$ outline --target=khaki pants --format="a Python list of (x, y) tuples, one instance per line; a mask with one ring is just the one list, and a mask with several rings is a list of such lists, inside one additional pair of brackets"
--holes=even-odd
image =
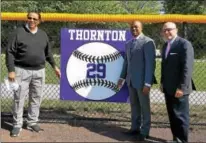
[(14, 92), (13, 112), (13, 126), (16, 127), (22, 127), (23, 123), (23, 112), (24, 104), (27, 94), (29, 97), (29, 105), (28, 112), (27, 125), (32, 125), (37, 123), (38, 121), (40, 107), (43, 91), (44, 86), (45, 82), (45, 69), (35, 70), (27, 70), (22, 68), (16, 67), (15, 66), (16, 79), (19, 85), (20, 85), (18, 90)]

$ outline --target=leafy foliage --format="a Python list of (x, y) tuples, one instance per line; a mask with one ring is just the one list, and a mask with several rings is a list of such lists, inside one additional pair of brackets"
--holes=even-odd
[[(38, 1), (25, 0), (23, 1), (1, 1), (1, 10), (4, 12), (20, 12), (37, 11), (46, 13), (47, 12), (69, 13), (86, 14), (129, 14), (158, 14), (160, 7), (160, 3), (155, 1), (79, 1), (68, 0), (66, 1)], [(44, 22), (39, 26), (47, 32), (54, 47), (59, 49), (60, 41), (60, 30), (62, 27), (77, 28), (87, 28), (110, 29), (124, 29), (128, 27), (128, 23), (112, 22), (74, 22)], [(3, 40), (2, 47), (5, 47), (7, 40), (8, 35), (12, 30), (14, 28), (24, 23), (22, 22), (12, 22), (2, 21), (2, 34)]]
[[(88, 14), (160, 14), (161, 11), (166, 14), (206, 14), (206, 1), (199, 0), (193, 1), (165, 0), (163, 1), (155, 1), (151, 0), (145, 1), (136, 1), (124, 0), (114, 1), (116, 0), (106, 1), (102, 0), (98, 1), (84, 0), (83, 1), (77, 0), (62, 0), (52, 1), (40, 0), (36, 1), (28, 0), (22, 1), (1, 1), (1, 12), (20, 12), (37, 11), (47, 13), (54, 13), (52, 12), (61, 13), (65, 13)], [(118, 22), (44, 22), (39, 26), (47, 32), (54, 48), (59, 52), (60, 42), (60, 29), (64, 27), (75, 28), (83, 28), (106, 29), (128, 29), (128, 23), (123, 23), (116, 21)], [(205, 52), (199, 52), (202, 53), (206, 53), (206, 44), (205, 37), (206, 31), (205, 24), (189, 24), (184, 27), (178, 24), (179, 31), (180, 35), (185, 36), (193, 43), (195, 49), (200, 50), (205, 50)], [(157, 48), (161, 48), (163, 42), (160, 36), (160, 31), (162, 24), (146, 23), (144, 26), (144, 33), (154, 39), (157, 45)], [(7, 41), (8, 34), (16, 27), (22, 24), (24, 21), (19, 22), (13, 21), (2, 21), (2, 45), (3, 50)], [(202, 57), (204, 55), (197, 55), (198, 57)], [(185, 27), (187, 30), (185, 33)]]
[[(180, 34), (182, 34), (182, 36), (186, 38), (190, 41), (192, 42), (193, 46), (195, 49), (195, 56), (199, 58), (206, 58), (206, 54), (205, 56), (206, 50), (206, 40), (205, 42), (206, 34), (206, 25), (204, 24), (189, 24), (185, 23), (182, 27), (179, 27)], [(189, 1), (170, 0), (166, 0), (165, 2), (164, 0), (164, 5), (165, 13), (182, 14), (205, 14), (206, 12), (206, 0), (204, 2), (203, 0)]]

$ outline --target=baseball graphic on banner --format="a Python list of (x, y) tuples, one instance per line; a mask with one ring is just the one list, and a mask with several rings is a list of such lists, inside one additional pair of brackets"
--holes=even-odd
[(92, 43), (87, 43), (81, 46), (75, 50), (73, 52), (68, 60), (66, 70), (67, 79), (68, 79), (70, 85), (77, 94), (85, 98), (92, 100), (103, 100), (108, 98), (114, 95), (119, 91), (117, 85), (118, 80), (119, 80), (124, 60), (120, 52), (109, 44), (98, 42), (90, 42)]

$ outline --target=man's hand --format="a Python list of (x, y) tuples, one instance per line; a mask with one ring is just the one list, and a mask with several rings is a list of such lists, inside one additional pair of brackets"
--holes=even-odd
[(175, 95), (176, 98), (179, 98), (183, 96), (183, 91), (179, 89), (177, 89)]
[(144, 86), (143, 89), (143, 94), (145, 95), (149, 95), (150, 89), (150, 87), (148, 86)]
[(16, 75), (15, 72), (9, 72), (8, 75), (9, 82), (10, 81), (14, 82), (15, 80)]
[(54, 68), (55, 72), (55, 73), (59, 79), (61, 77), (61, 73), (59, 68), (57, 67)]
[(123, 85), (124, 83), (124, 79), (119, 79), (117, 85), (119, 90)]

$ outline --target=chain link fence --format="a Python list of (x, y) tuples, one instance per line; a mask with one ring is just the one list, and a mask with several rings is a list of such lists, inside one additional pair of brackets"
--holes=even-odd
[[(50, 122), (73, 120), (73, 121), (88, 120), (103, 122), (113, 122), (119, 125), (130, 125), (130, 105), (126, 103), (91, 102), (64, 101), (59, 99), (59, 80), (56, 76), (50, 65), (47, 62), (46, 67), (46, 87), (45, 85), (43, 100), (41, 106), (40, 119)], [(206, 43), (205, 38), (206, 32), (206, 28), (205, 24), (194, 24), (182, 23), (177, 25), (179, 29), (179, 35), (186, 38), (192, 42), (195, 50), (195, 61), (193, 77), (197, 90), (190, 95), (190, 115), (191, 119), (190, 121), (191, 125), (206, 125), (206, 54)], [(57, 64), (60, 65), (60, 28), (83, 28), (88, 29), (92, 28), (105, 29), (128, 29), (129, 25), (125, 23), (99, 23), (77, 22), (44, 22), (40, 24), (40, 28), (44, 29), (48, 33), (52, 46), (52, 50)], [(2, 21), (1, 42), (2, 51), (1, 56), (1, 109), (2, 117), (12, 117), (11, 110), (13, 97), (12, 93), (7, 91), (4, 83), (4, 79), (7, 75), (7, 70), (5, 64), (5, 56), (4, 54), (8, 39), (8, 35), (17, 27), (23, 24), (23, 21)], [(164, 95), (159, 91), (160, 77), (160, 58), (157, 54), (156, 63), (156, 69), (155, 73), (158, 83), (152, 87), (151, 94), (151, 105), (152, 121), (153, 125), (164, 125), (169, 123), (164, 100)], [(157, 53), (161, 50), (163, 43), (160, 33), (163, 23), (145, 23), (143, 31), (145, 35), (149, 36), (154, 39), (157, 47)], [(24, 116), (26, 116), (27, 108), (27, 101), (25, 104), (25, 112)]]

